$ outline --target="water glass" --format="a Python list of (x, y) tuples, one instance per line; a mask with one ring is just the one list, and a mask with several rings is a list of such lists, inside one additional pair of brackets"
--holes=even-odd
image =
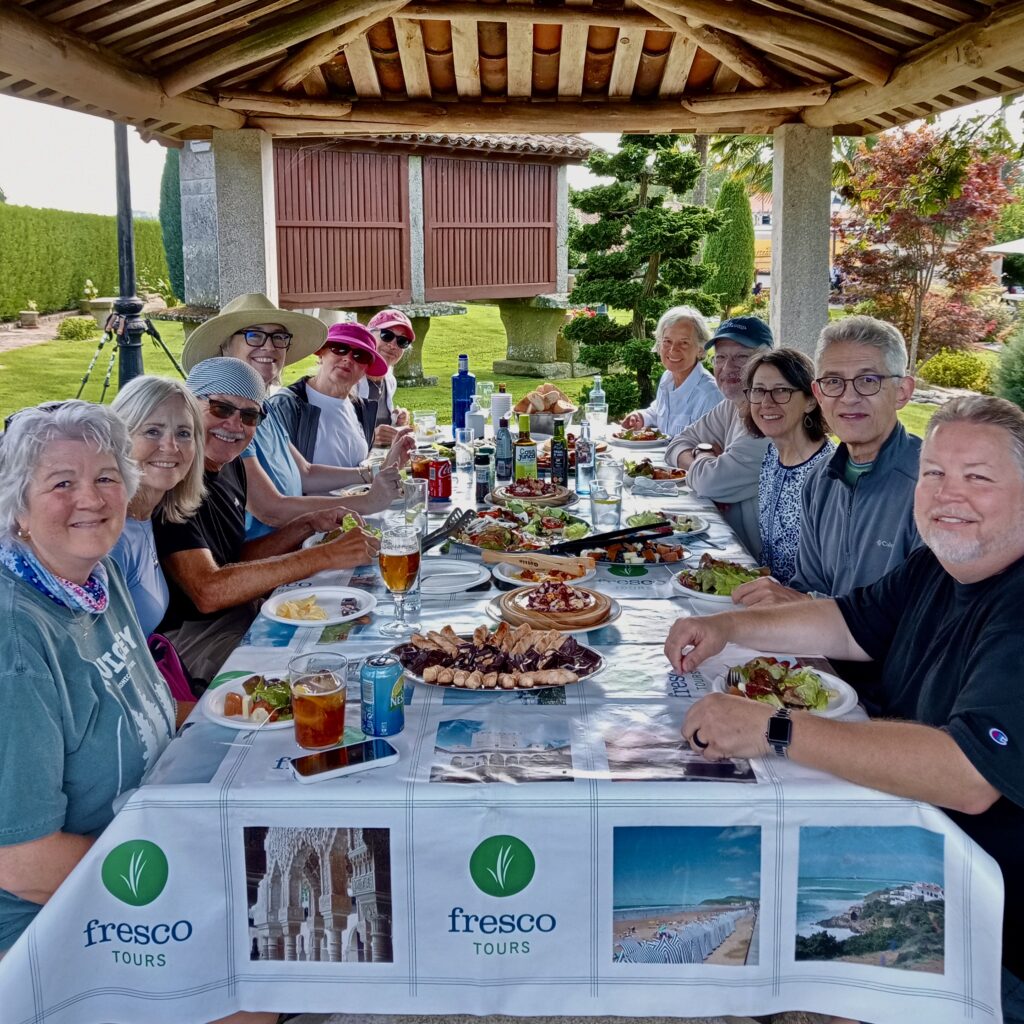
[(473, 443), (475, 435), (473, 428), (455, 428), (454, 432), (456, 459), (456, 469), (460, 471), (472, 471), (474, 464), (474, 454)]
[(413, 410), (413, 424), (417, 438), (422, 441), (434, 441), (439, 433), (437, 426), (437, 410)]
[(591, 485), (590, 499), (592, 525), (596, 533), (600, 533), (618, 529), (620, 524), (622, 503), (622, 484), (618, 482), (597, 479)]
[(296, 743), (303, 748), (315, 750), (335, 746), (343, 739), (345, 711), (348, 662), (343, 655), (325, 652), (301, 655), (289, 660), (288, 669)]
[(424, 479), (408, 479), (403, 482), (404, 498), (404, 525), (414, 526), (418, 528), (422, 537), (426, 537), (428, 530), (428, 481)]
[(407, 598), (415, 589), (418, 581), (421, 553), (421, 533), (416, 527), (403, 524), (396, 527), (387, 522), (382, 536), (379, 554), (379, 566), (385, 585), (395, 600), (396, 619), (392, 622), (383, 624), (380, 628), (382, 635), (390, 637), (400, 637), (419, 630), (420, 623), (409, 619), (408, 612), (413, 609), (407, 604)]
[(608, 417), (608, 407), (606, 403), (586, 403), (586, 417), (591, 425), (591, 438), (596, 441), (604, 438), (607, 431)]
[(617, 485), (621, 488), (624, 477), (624, 470), (622, 464), (610, 458), (599, 458), (596, 464), (595, 475), (597, 481)]
[(493, 381), (484, 381), (478, 380), (476, 383), (476, 393), (480, 407), (487, 414), (490, 408), (491, 400), (494, 393), (495, 386)]

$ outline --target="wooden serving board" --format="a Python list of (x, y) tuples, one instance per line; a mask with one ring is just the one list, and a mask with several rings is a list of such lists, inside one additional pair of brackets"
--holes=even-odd
[(505, 486), (496, 487), (489, 497), (494, 504), (503, 506), (512, 501), (518, 501), (541, 507), (556, 507), (565, 505), (572, 499), (573, 491), (561, 485), (555, 485), (555, 493), (548, 495), (541, 495), (534, 497), (517, 497), (508, 493)]
[(573, 589), (591, 598), (591, 603), (588, 608), (564, 612), (552, 612), (536, 611), (521, 607), (524, 596), (535, 592), (535, 588), (523, 587), (506, 593), (497, 598), (502, 617), (512, 625), (517, 626), (524, 623), (535, 629), (579, 630), (592, 628), (604, 622), (610, 615), (612, 606), (611, 599), (605, 595), (583, 587), (574, 587)]

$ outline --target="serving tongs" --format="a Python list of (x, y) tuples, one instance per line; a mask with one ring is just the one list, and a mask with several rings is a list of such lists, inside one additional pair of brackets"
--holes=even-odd
[(427, 535), (421, 542), (421, 553), (448, 539), (463, 529), (476, 518), (476, 512), (472, 510), (456, 510), (452, 511), (440, 527)]
[(520, 568), (543, 572), (557, 570), (580, 576), (595, 567), (594, 559), (587, 557), (576, 558), (533, 552), (503, 552), (491, 550), (482, 550), (482, 559), (483, 563), (506, 563)]
[(673, 525), (665, 520), (651, 524), (630, 527), (551, 545), (544, 551), (549, 554), (571, 554), (597, 547), (603, 547), (610, 543), (621, 540), (638, 541), (653, 540), (672, 535), (675, 531)]

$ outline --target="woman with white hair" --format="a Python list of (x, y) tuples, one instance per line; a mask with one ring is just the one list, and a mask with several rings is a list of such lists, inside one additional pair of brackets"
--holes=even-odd
[(655, 332), (655, 351), (666, 369), (659, 382), (654, 402), (646, 409), (629, 413), (621, 422), (625, 429), (653, 427), (673, 437), (720, 403), (724, 399), (712, 375), (701, 365), (701, 358), (711, 334), (700, 311), (690, 306), (676, 306), (666, 311), (659, 320)]

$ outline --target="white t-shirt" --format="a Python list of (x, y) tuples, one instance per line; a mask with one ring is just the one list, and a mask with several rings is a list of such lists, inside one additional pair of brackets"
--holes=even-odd
[(307, 383), (306, 393), (309, 403), (321, 410), (312, 462), (316, 464), (345, 467), (355, 467), (368, 456), (368, 448), (360, 421), (350, 398), (338, 399), (322, 394)]

